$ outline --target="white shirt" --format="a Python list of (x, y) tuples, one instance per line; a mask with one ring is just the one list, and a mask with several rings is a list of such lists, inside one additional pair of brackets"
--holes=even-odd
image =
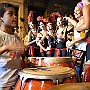
[[(20, 62), (19, 57), (20, 53), (18, 51), (18, 53), (14, 51), (15, 52), (7, 52), (7, 51), (1, 55), (0, 56), (0, 87), (8, 86), (6, 83), (9, 81), (9, 78), (10, 80), (13, 75), (14, 77), (14, 73), (18, 70), (17, 69), (21, 68), (21, 63), (20, 65), (21, 60)], [(18, 38), (17, 37), (15, 33), (15, 35), (11, 35), (4, 32), (0, 30), (0, 47), (3, 47), (1, 46), (6, 45), (13, 41), (15, 42), (19, 42)], [(15, 57), (13, 58), (9, 55), (13, 54), (11, 53), (15, 54)], [(9, 86), (12, 86), (12, 85), (14, 81), (10, 82), (12, 83), (9, 82)], [(19, 55), (16, 55), (17, 54)]]

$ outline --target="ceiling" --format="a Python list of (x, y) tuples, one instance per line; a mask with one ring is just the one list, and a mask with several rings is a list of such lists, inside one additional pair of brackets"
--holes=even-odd
[(26, 0), (27, 2), (27, 4), (28, 6), (39, 5), (38, 7), (42, 7), (42, 10), (44, 8), (48, 10), (49, 13), (50, 11), (50, 13), (54, 11), (58, 11), (61, 12), (61, 11), (65, 13), (73, 13), (74, 8), (77, 3), (81, 1), (82, 0)]

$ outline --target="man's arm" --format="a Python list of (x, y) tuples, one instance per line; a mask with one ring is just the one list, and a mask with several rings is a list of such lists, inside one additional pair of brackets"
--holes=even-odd
[(90, 6), (85, 6), (84, 8), (83, 6), (83, 11), (84, 23), (78, 27), (75, 28), (75, 30), (80, 31), (86, 30), (90, 29)]
[(7, 51), (7, 46), (5, 45), (1, 47), (0, 48), (0, 55)]

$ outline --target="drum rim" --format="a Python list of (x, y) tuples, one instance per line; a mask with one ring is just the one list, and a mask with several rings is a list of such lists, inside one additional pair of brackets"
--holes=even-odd
[[(23, 79), (25, 75), (26, 77), (24, 78), (28, 77), (26, 78), (37, 79), (43, 79), (44, 80), (49, 79), (53, 81), (55, 83), (56, 83), (58, 79), (59, 82), (62, 82), (64, 78), (69, 78), (74, 76), (75, 74), (76, 76), (76, 73), (74, 69), (70, 68), (70, 72), (69, 70), (68, 73), (64, 73), (51, 75), (38, 75), (24, 72), (23, 70), (19, 72), (19, 77), (20, 75), (22, 81), (22, 77)], [(59, 67), (60, 67), (60, 66), (59, 65)], [(25, 69), (24, 68), (24, 70), (25, 70)]]
[(41, 59), (39, 60), (44, 59), (44, 62), (54, 63), (52, 62), (56, 63), (59, 62), (63, 63), (68, 62), (73, 62), (74, 63), (71, 57), (28, 57), (29, 60), (34, 59)]

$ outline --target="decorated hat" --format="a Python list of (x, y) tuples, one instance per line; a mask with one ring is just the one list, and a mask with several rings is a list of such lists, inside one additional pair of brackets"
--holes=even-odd
[(82, 2), (78, 2), (77, 4), (77, 8), (78, 6), (82, 11), (83, 5), (83, 3)]

